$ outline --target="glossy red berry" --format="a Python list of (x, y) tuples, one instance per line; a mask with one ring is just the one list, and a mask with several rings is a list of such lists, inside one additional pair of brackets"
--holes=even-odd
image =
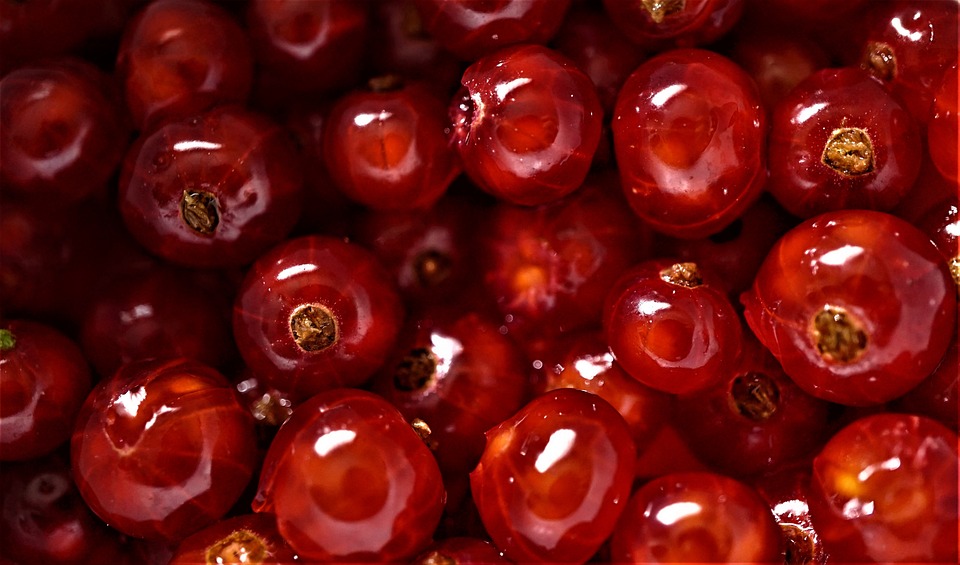
[(920, 170), (921, 146), (918, 128), (908, 111), (874, 79), (867, 73), (858, 69), (824, 69), (810, 76), (777, 105), (772, 118), (769, 149), (770, 191), (781, 205), (796, 216), (806, 218), (828, 211), (852, 208), (863, 208), (887, 211), (893, 209), (913, 184)]
[(736, 480), (712, 472), (668, 474), (651, 480), (633, 493), (610, 541), (610, 552), (613, 563), (782, 563), (780, 530), (767, 504), (754, 489)]
[(946, 70), (957, 63), (958, 51), (958, 5), (954, 2), (914, 2), (902, 1), (882, 3), (870, 20), (865, 39), (862, 43), (861, 66), (886, 83), (890, 89), (902, 99), (913, 116), (919, 123), (926, 123), (930, 116), (931, 102)]
[(677, 425), (692, 451), (715, 471), (738, 477), (748, 477), (761, 473), (775, 472), (791, 462), (807, 462), (827, 438), (829, 404), (804, 392), (789, 378), (775, 358), (752, 336), (745, 336), (743, 351), (734, 368), (720, 382), (705, 390), (680, 397), (677, 402)]
[(787, 374), (805, 391), (824, 400), (858, 406), (884, 403), (905, 393), (934, 370), (947, 349), (956, 324), (957, 293), (939, 253), (927, 237), (915, 227), (891, 215), (867, 210), (851, 210), (825, 214), (799, 224), (778, 241), (761, 267), (752, 290), (742, 295), (746, 320), (761, 342), (778, 358)]
[(65, 59), (17, 69), (0, 79), (0, 154), (0, 180), (5, 196), (15, 194), (50, 205), (69, 204), (92, 197), (106, 194), (108, 180), (118, 167), (127, 142), (128, 128), (105, 75), (91, 64), (75, 59)]
[(616, 155), (624, 191), (634, 211), (655, 229), (676, 237), (697, 238), (716, 233), (732, 222), (759, 196), (766, 179), (765, 156), (766, 116), (756, 88), (749, 76), (733, 62), (716, 53), (695, 49), (679, 49), (662, 54), (643, 63), (627, 80), (620, 92), (614, 112), (612, 125)]
[(350, 0), (253, 0), (247, 5), (246, 22), (255, 58), (259, 64), (259, 97), (282, 101), (307, 93), (325, 92), (350, 87), (359, 76), (369, 24), (367, 3)]
[(91, 512), (74, 485), (68, 458), (55, 451), (52, 455), (21, 462), (4, 464), (0, 473), (0, 543), (3, 549), (3, 557), (0, 562), (24, 565), (60, 563), (123, 563), (120, 535), (109, 528)]
[(437, 542), (412, 561), (410, 565), (487, 565), (506, 564), (510, 563), (494, 546), (487, 541), (475, 538), (465, 537), (450, 537)]
[(636, 453), (628, 428), (622, 417), (607, 402), (592, 394), (572, 389), (560, 389), (545, 394), (531, 401), (515, 415), (487, 432), (487, 445), (480, 462), (470, 476), (473, 497), (487, 531), (496, 546), (512, 561), (584, 562), (592, 556), (611, 533), (629, 495)]
[(916, 416), (893, 414), (878, 414), (857, 420), (841, 430), (828, 442), (814, 460), (812, 489), (810, 501), (813, 520), (832, 562), (956, 562), (958, 549), (958, 524), (957, 513), (958, 439), (955, 433), (932, 420)]
[(134, 537), (175, 542), (221, 518), (236, 502), (253, 474), (257, 461), (253, 419), (240, 402), (229, 382), (217, 371), (197, 362), (183, 359), (158, 359), (129, 363), (103, 382), (89, 395), (78, 418), (71, 445), (73, 476), (85, 501), (98, 516), (117, 530)]
[(408, 559), (425, 549), (440, 518), (445, 496), (438, 467), (431, 453), (419, 436), (396, 409), (385, 400), (369, 392), (345, 388), (319, 393), (299, 406), (281, 428), (267, 453), (254, 506), (254, 511), (275, 513), (279, 532), (303, 559), (333, 561), (397, 562)]
[(85, 354), (101, 377), (109, 377), (122, 365), (131, 361), (156, 357), (187, 357), (223, 369), (235, 356), (230, 323), (230, 311), (233, 287), (218, 273), (203, 273), (161, 266), (157, 266), (128, 276), (117, 276), (89, 303), (80, 328), (80, 340)]
[(450, 114), (453, 125), (452, 142), (459, 152), (466, 173), (477, 186), (499, 198), (516, 204), (533, 205), (552, 201), (577, 189), (585, 178), (600, 140), (602, 109), (593, 83), (571, 60), (548, 48), (533, 44), (503, 49), (478, 60), (465, 71), (462, 80), (463, 87), (451, 103)]
[(370, 81), (370, 90), (353, 92), (341, 98), (330, 111), (324, 131), (324, 152), (327, 169), (339, 190), (355, 201), (377, 210), (405, 210), (429, 208), (443, 195), (460, 170), (457, 153), (449, 146), (447, 132), (449, 127), (444, 103), (423, 83), (405, 83), (398, 77), (381, 77)]
[(220, 565), (229, 563), (259, 565), (287, 565), (299, 561), (299, 557), (278, 532), (275, 517), (268, 513), (244, 514), (219, 521), (189, 536), (179, 543), (169, 565)]
[(237, 107), (223, 106), (187, 120), (168, 123), (137, 141), (129, 151), (120, 184), (120, 208), (127, 228), (141, 244), (153, 253), (172, 263), (206, 268), (245, 265), (286, 236), (296, 223), (302, 196), (303, 176), (298, 155), (285, 131), (265, 117)]
[(599, 325), (604, 300), (610, 288), (624, 270), (647, 255), (649, 238), (624, 203), (614, 176), (591, 176), (579, 191), (559, 201), (533, 208), (522, 207), (500, 202), (488, 215), (489, 226), (479, 240), (483, 284), (495, 300), (508, 328), (521, 337), (537, 337)]
[(484, 432), (516, 413), (527, 399), (528, 373), (524, 356), (510, 338), (500, 333), (498, 326), (483, 316), (474, 312), (466, 312), (452, 317), (425, 315), (411, 319), (403, 330), (395, 351), (371, 384), (371, 388), (396, 406), (409, 422), (418, 418), (426, 423), (431, 431), (428, 440), (444, 474), (465, 473), (475, 466), (484, 448)]
[(662, 50), (667, 47), (691, 47), (710, 43), (722, 36), (734, 26), (743, 13), (745, 0), (603, 0), (604, 5), (612, 20), (627, 37), (645, 48)]
[(439, 42), (444, 48), (463, 60), (474, 61), (501, 48), (518, 44), (544, 44), (556, 34), (570, 5), (571, 0), (496, 0), (488, 2), (432, 0), (413, 0), (421, 16), (425, 30)]
[(247, 36), (233, 16), (216, 4), (205, 0), (158, 0), (147, 5), (126, 27), (117, 58), (117, 73), (122, 82), (129, 111), (135, 125), (142, 130), (151, 129), (166, 120), (180, 120), (209, 109), (218, 104), (245, 102), (251, 88), (253, 72), (253, 61)]
[(960, 358), (958, 354), (958, 338), (955, 334), (950, 346), (937, 368), (918, 385), (890, 405), (891, 410), (930, 417), (957, 432), (959, 426), (960, 412), (957, 410), (960, 394)]
[(944, 73), (939, 87), (934, 93), (930, 116), (928, 124), (927, 137), (930, 157), (937, 169), (944, 177), (957, 183), (960, 172), (958, 168), (958, 132), (960, 117), (958, 110), (958, 84), (960, 78), (956, 64)]
[(23, 460), (34, 458), (49, 453), (68, 439), (79, 411), (92, 386), (90, 370), (81, 350), (74, 342), (57, 330), (44, 324), (23, 320), (4, 322), (0, 329), (0, 461)]
[(327, 236), (307, 236), (290, 240), (274, 248), (255, 262), (238, 291), (233, 318), (234, 337), (245, 362), (265, 382), (297, 399), (306, 398), (320, 391), (341, 386), (357, 386), (363, 383), (383, 364), (395, 341), (403, 321), (403, 305), (392, 280), (373, 255), (358, 245)]
[(712, 272), (702, 270), (695, 263), (676, 263), (666, 259), (656, 259), (643, 262), (625, 272), (609, 291), (604, 309), (603, 326), (610, 349), (620, 366), (633, 378), (654, 389), (675, 394), (689, 393), (705, 389), (724, 379), (732, 369), (742, 347), (742, 335), (739, 319), (724, 290), (713, 278)]
[(808, 460), (803, 463), (793, 465), (773, 473), (766, 474), (756, 479), (752, 484), (769, 505), (780, 527), (783, 539), (785, 565), (824, 565), (829, 562), (829, 557), (821, 537), (813, 523), (810, 511), (810, 500), (812, 468)]

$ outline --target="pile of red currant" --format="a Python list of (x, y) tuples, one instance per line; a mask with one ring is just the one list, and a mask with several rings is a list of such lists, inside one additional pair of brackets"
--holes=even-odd
[(958, 563), (958, 493), (958, 0), (0, 0), (0, 565), (385, 562), (436, 565), (511, 563)]

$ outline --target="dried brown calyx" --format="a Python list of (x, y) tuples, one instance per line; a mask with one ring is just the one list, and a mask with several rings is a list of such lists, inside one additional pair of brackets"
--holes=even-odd
[(879, 79), (886, 82), (891, 80), (896, 77), (897, 71), (897, 64), (895, 55), (891, 46), (883, 42), (868, 42), (865, 49), (862, 63), (862, 67)]
[(820, 564), (826, 562), (822, 551), (818, 550), (816, 535), (812, 530), (795, 524), (781, 523), (780, 526), (783, 533), (784, 545), (784, 564), (789, 565), (807, 565)]
[(839, 307), (827, 305), (813, 317), (811, 332), (814, 344), (822, 357), (828, 361), (843, 363), (852, 363), (862, 356), (867, 347), (868, 341), (867, 336), (860, 323), (843, 309)]
[(872, 141), (864, 129), (844, 127), (833, 130), (825, 145), (821, 159), (822, 163), (841, 174), (845, 176), (857, 176), (869, 173), (874, 170), (874, 151)]
[(697, 265), (692, 262), (684, 262), (682, 263), (676, 263), (667, 268), (660, 271), (660, 275), (661, 279), (669, 283), (684, 287), (693, 288), (702, 285), (703, 281)]
[(655, 23), (660, 24), (668, 16), (679, 12), (683, 10), (685, 6), (685, 0), (642, 0), (642, 4), (649, 14), (651, 18)]
[(394, 385), (399, 390), (408, 392), (422, 390), (431, 382), (435, 375), (438, 360), (428, 348), (415, 348), (410, 351), (397, 365), (394, 375)]
[(432, 438), (432, 431), (429, 425), (423, 420), (419, 418), (415, 418), (409, 423), (427, 447), (432, 451), (436, 451), (438, 445), (435, 439)]
[(214, 233), (219, 223), (220, 217), (217, 199), (212, 193), (200, 190), (184, 190), (180, 202), (180, 215), (183, 222), (193, 231), (202, 235), (210, 235)]
[(317, 352), (322, 351), (332, 346), (337, 342), (339, 337), (337, 320), (325, 306), (317, 304), (304, 304), (296, 308), (290, 316), (290, 327), (292, 336), (297, 345), (305, 352)]
[(257, 564), (264, 563), (268, 555), (268, 547), (263, 539), (249, 530), (236, 530), (209, 547), (205, 557), (207, 564), (212, 565), (232, 563), (244, 563)]
[(400, 75), (392, 74), (388, 74), (370, 78), (368, 81), (368, 88), (373, 92), (378, 93), (395, 91), (404, 87), (404, 80)]
[(955, 283), (960, 287), (960, 256), (955, 256), (949, 261), (948, 266), (949, 271)]
[(449, 277), (451, 270), (451, 262), (448, 256), (436, 250), (427, 250), (417, 256), (414, 263), (414, 270), (418, 280), (421, 285), (428, 288), (436, 286), (441, 283)]
[(779, 394), (779, 389), (774, 381), (768, 376), (761, 373), (749, 372), (738, 376), (732, 381), (729, 399), (733, 408), (736, 412), (753, 421), (760, 422), (767, 420), (777, 411), (780, 399)]
[(440, 552), (439, 550), (435, 550), (422, 557), (415, 565), (457, 565), (457, 560)]

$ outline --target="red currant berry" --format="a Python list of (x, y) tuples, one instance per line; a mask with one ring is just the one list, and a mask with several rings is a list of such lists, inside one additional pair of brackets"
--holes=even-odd
[(829, 401), (858, 406), (884, 403), (906, 393), (934, 370), (948, 347), (956, 325), (957, 293), (940, 255), (927, 236), (905, 221), (878, 211), (850, 210), (825, 214), (798, 225), (777, 242), (760, 269), (753, 288), (742, 296), (747, 323), (763, 344), (776, 356), (787, 373), (805, 392)]
[(470, 476), (473, 497), (485, 526), (495, 545), (512, 561), (584, 562), (592, 556), (612, 531), (629, 495), (636, 453), (627, 425), (617, 411), (598, 396), (572, 389), (560, 389), (545, 394), (531, 401), (515, 415), (487, 432), (487, 445), (480, 462)]
[(919, 385), (892, 403), (891, 409), (899, 411), (925, 416), (934, 419), (957, 432), (959, 426), (960, 412), (957, 408), (960, 395), (960, 357), (958, 353), (958, 338), (956, 333), (950, 346), (936, 370), (922, 381)]
[(219, 104), (244, 102), (250, 92), (253, 73), (253, 61), (246, 34), (229, 13), (219, 6), (206, 0), (158, 0), (149, 4), (126, 26), (116, 63), (117, 73), (124, 87), (127, 105), (135, 125), (142, 130), (151, 129), (165, 120), (183, 119)]
[(231, 289), (219, 273), (194, 272), (162, 266), (157, 266), (130, 276), (114, 278), (89, 305), (80, 327), (80, 341), (88, 358), (100, 376), (109, 377), (122, 365), (131, 361), (155, 357), (187, 357), (223, 369), (235, 356), (230, 323)]
[(144, 247), (167, 261), (197, 267), (239, 266), (249, 263), (268, 248), (283, 239), (293, 228), (298, 216), (303, 183), (301, 164), (292, 142), (280, 127), (264, 117), (239, 108), (226, 106), (218, 108), (188, 120), (168, 123), (137, 141), (129, 151), (119, 189), (120, 207), (127, 228)]
[(528, 372), (524, 357), (513, 341), (498, 331), (498, 326), (477, 313), (467, 312), (450, 319), (434, 318), (429, 315), (410, 319), (394, 352), (370, 387), (396, 406), (408, 421), (418, 418), (427, 423), (432, 431), (428, 439), (443, 472), (448, 475), (467, 472), (475, 466), (484, 448), (484, 433), (515, 413), (527, 399)]
[(255, 511), (275, 513), (279, 532), (303, 559), (333, 561), (397, 562), (411, 558), (427, 547), (441, 515), (445, 498), (439, 470), (432, 454), (415, 431), (395, 408), (382, 398), (371, 393), (352, 389), (337, 389), (317, 394), (299, 406), (279, 431), (266, 455), (257, 496), (253, 505)]
[(845, 427), (829, 440), (813, 463), (813, 486), (810, 499), (811, 515), (832, 562), (957, 562), (958, 542), (958, 436), (938, 423), (922, 417), (894, 414), (879, 414), (860, 419)]
[(445, 106), (424, 84), (414, 83), (404, 84), (400, 77), (388, 76), (370, 80), (370, 91), (351, 93), (341, 98), (332, 109), (325, 126), (324, 149), (327, 169), (339, 190), (355, 201), (377, 210), (407, 210), (429, 208), (440, 198), (460, 171), (457, 153), (448, 145)]
[(90, 371), (82, 352), (72, 340), (53, 328), (36, 322), (15, 320), (4, 323), (0, 328), (0, 461), (31, 459), (50, 452), (69, 438), (76, 418), (92, 386)]
[(677, 394), (703, 390), (722, 380), (732, 370), (742, 345), (742, 334), (738, 316), (725, 293), (709, 271), (705, 272), (693, 263), (674, 263), (666, 259), (656, 259), (643, 262), (625, 272), (610, 290), (604, 309), (603, 325), (610, 349), (619, 364), (633, 378), (656, 390)]
[(175, 542), (221, 518), (235, 503), (251, 478), (257, 463), (253, 420), (226, 379), (215, 370), (197, 362), (180, 359), (156, 359), (127, 364), (110, 378), (103, 381), (88, 397), (78, 418), (71, 445), (73, 475), (83, 498), (98, 516), (113, 527), (130, 536)]
[(112, 95), (105, 75), (95, 67), (81, 60), (67, 59), (45, 64), (17, 69), (0, 79), (0, 154), (0, 182), (6, 195), (16, 194), (43, 202), (46, 206), (69, 203), (105, 194), (108, 181), (120, 163), (128, 136), (127, 126), (119, 113), (119, 105)]
[(925, 123), (929, 119), (932, 100), (946, 69), (957, 63), (958, 51), (958, 11), (960, 7), (956, 2), (922, 2), (899, 1), (882, 3), (868, 25), (867, 36), (862, 45), (861, 66), (886, 83), (893, 92), (903, 99), (908, 109), (918, 122)]
[(858, 69), (845, 68), (820, 70), (800, 84), (776, 107), (772, 120), (769, 149), (770, 177), (769, 190), (785, 208), (796, 216), (807, 218), (823, 212), (851, 208), (892, 210), (913, 184), (920, 170), (921, 144), (918, 129), (911, 115), (870, 75)]
[(645, 62), (628, 78), (619, 94), (612, 122), (615, 149), (624, 191), (633, 210), (655, 229), (676, 237), (697, 238), (716, 233), (735, 220), (759, 195), (766, 180), (765, 155), (765, 112), (752, 79), (733, 62), (713, 52), (694, 49), (681, 49), (664, 53)]
[(241, 354), (254, 373), (268, 384), (298, 399), (306, 398), (322, 390), (342, 386), (358, 386), (367, 380), (384, 362), (394, 343), (403, 320), (403, 306), (393, 281), (371, 253), (358, 245), (323, 236), (306, 236), (286, 241), (258, 259), (250, 269), (238, 292), (233, 315), (234, 338)]
[(745, 4), (744, 0), (603, 0), (604, 5), (612, 20), (631, 40), (649, 49), (661, 50), (668, 47), (689, 47), (708, 44), (719, 38), (733, 27), (742, 15)]
[(280, 100), (284, 100), (299, 94), (331, 91), (348, 87), (354, 83), (359, 75), (369, 25), (367, 3), (350, 0), (251, 0), (246, 11), (246, 21), (254, 54), (259, 64), (259, 82), (260, 96)]
[(230, 563), (258, 565), (288, 565), (299, 561), (299, 557), (281, 536), (277, 529), (276, 518), (267, 512), (259, 514), (245, 514), (219, 521), (189, 536), (178, 545), (169, 565), (218, 565)]
[(781, 529), (784, 545), (784, 565), (825, 565), (829, 558), (820, 535), (814, 525), (810, 514), (809, 503), (811, 487), (811, 465), (809, 461), (759, 477), (754, 483), (754, 487), (768, 503)]
[(631, 563), (782, 563), (781, 533), (767, 504), (754, 489), (736, 480), (711, 472), (668, 474), (652, 480), (633, 493), (610, 541), (612, 562)]
[(777, 470), (794, 461), (807, 462), (826, 438), (828, 431), (828, 403), (807, 394), (788, 378), (775, 358), (752, 336), (745, 336), (743, 352), (732, 371), (718, 383), (708, 389), (681, 397), (677, 403), (677, 424), (693, 452), (716, 471), (739, 477), (744, 477)]
[(958, 83), (960, 79), (957, 64), (944, 73), (940, 87), (935, 91), (928, 125), (927, 136), (930, 157), (939, 172), (946, 178), (956, 183), (958, 182), (958, 132), (958, 122), (960, 118), (958, 111)]
[(571, 0), (509, 0), (479, 1), (413, 0), (421, 16), (424, 27), (444, 48), (463, 60), (474, 61), (501, 48), (517, 44), (544, 44), (556, 34), (570, 5)]
[(647, 236), (622, 201), (615, 175), (591, 176), (581, 189), (564, 199), (534, 209), (499, 203), (489, 215), (489, 227), (479, 241), (483, 283), (493, 297), (509, 328), (521, 337), (535, 337), (599, 325), (603, 302), (611, 286), (625, 269), (647, 255)]
[(533, 44), (505, 49), (479, 59), (466, 70), (462, 79), (463, 87), (451, 103), (450, 113), (453, 124), (452, 142), (458, 150), (467, 174), (479, 187), (497, 197), (516, 204), (533, 205), (552, 201), (577, 189), (585, 179), (600, 139), (602, 116), (602, 109), (593, 83), (573, 62), (551, 49)]
[(71, 476), (68, 458), (55, 453), (48, 456), (11, 464), (4, 464), (0, 470), (0, 542), (4, 551), (0, 563), (21, 565), (101, 563), (124, 563), (119, 534), (109, 528), (92, 513), (78, 492)]

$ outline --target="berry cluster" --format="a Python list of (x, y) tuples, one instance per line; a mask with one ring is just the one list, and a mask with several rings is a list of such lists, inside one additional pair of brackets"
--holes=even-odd
[(958, 0), (0, 0), (0, 565), (391, 562), (427, 565), (514, 563), (958, 563), (958, 237)]

